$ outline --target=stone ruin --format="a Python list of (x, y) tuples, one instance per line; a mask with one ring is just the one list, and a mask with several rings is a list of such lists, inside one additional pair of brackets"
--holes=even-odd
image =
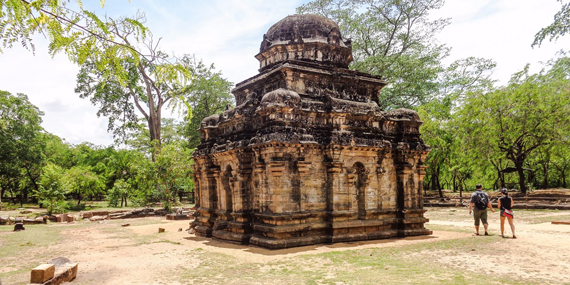
[(429, 221), (424, 216), (422, 183), (426, 167), (424, 163), (429, 150), (420, 137), (419, 128), (422, 123), (416, 111), (401, 109), (385, 112), (377, 104), (379, 91), (387, 84), (381, 77), (347, 69), (353, 59), (350, 40), (344, 41), (337, 24), (331, 20), (317, 15), (291, 15), (273, 25), (264, 36), (257, 59), (260, 63), (259, 74), (240, 83), (232, 90), (236, 100), (236, 107), (227, 109), (220, 114), (207, 117), (201, 123), (202, 140), (193, 155), (195, 163), (193, 167), (197, 208), (192, 226), (197, 235), (234, 243), (249, 244), (275, 249), (323, 243), (345, 242), (432, 234), (423, 224)]

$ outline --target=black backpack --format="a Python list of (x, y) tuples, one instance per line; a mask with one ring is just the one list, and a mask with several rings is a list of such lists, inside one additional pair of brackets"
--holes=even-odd
[(488, 196), (483, 192), (479, 193), (476, 193), (475, 199), (474, 203), (477, 208), (478, 209), (482, 210), (487, 209), (488, 205)]

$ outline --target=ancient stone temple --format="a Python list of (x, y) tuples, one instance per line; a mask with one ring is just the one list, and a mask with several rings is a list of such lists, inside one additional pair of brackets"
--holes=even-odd
[(260, 73), (238, 84), (232, 92), (236, 100), (236, 107), (206, 118), (201, 123), (202, 142), (193, 154), (197, 212), (193, 225), (198, 235), (236, 243), (256, 245), (273, 249), (315, 244), (432, 234), (424, 225), (428, 220), (424, 218), (422, 181), (425, 174), (424, 162), (429, 150), (420, 137), (419, 128), (422, 122), (416, 112), (403, 108), (384, 113), (377, 104), (379, 91), (387, 84), (383, 78), (347, 69), (352, 58), (351, 41), (344, 41), (336, 23), (329, 19), (314, 15), (293, 15), (285, 18), (272, 26), (263, 37), (259, 53), (255, 56), (260, 62)]

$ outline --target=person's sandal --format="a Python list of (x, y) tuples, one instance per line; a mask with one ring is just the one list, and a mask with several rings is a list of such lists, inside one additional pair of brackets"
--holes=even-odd
[(513, 236), (513, 239), (517, 239), (517, 237), (515, 236)]
[(486, 233), (483, 235), (488, 236), (489, 235), (488, 232), (484, 232)]

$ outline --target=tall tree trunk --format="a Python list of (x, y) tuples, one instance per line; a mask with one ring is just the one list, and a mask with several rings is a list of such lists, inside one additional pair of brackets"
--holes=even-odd
[[(456, 191), (458, 187), (457, 182), (457, 171), (455, 168), (453, 171), (453, 180), (452, 178), (453, 189), (454, 193)], [(461, 194), (461, 190), (460, 188), (460, 192)]]
[(26, 166), (26, 170), (27, 174), (30, 179), (35, 190), (38, 191), (39, 189), (38, 183), (36, 181), (39, 176), (34, 177), (31, 172), (29, 167)]
[(15, 199), (12, 187), (9, 188), (10, 195), (11, 201), (12, 199), (12, 204), (16, 205), (14, 204), (16, 204), (16, 200)]
[(436, 182), (437, 188), (440, 198), (442, 198), (443, 201), (443, 194), (441, 185), (439, 179), (439, 174), (440, 168), (438, 165), (437, 170), (438, 175), (436, 177)]
[(548, 179), (548, 174), (549, 170), (548, 163), (544, 163), (543, 166), (543, 172), (544, 176), (543, 181), (543, 189), (547, 189), (549, 188)]
[(518, 163), (515, 163), (516, 168), (519, 176), (519, 184), (520, 190), (523, 195), (527, 195), (527, 191), (525, 181), (525, 176), (523, 167), (522, 162)]

